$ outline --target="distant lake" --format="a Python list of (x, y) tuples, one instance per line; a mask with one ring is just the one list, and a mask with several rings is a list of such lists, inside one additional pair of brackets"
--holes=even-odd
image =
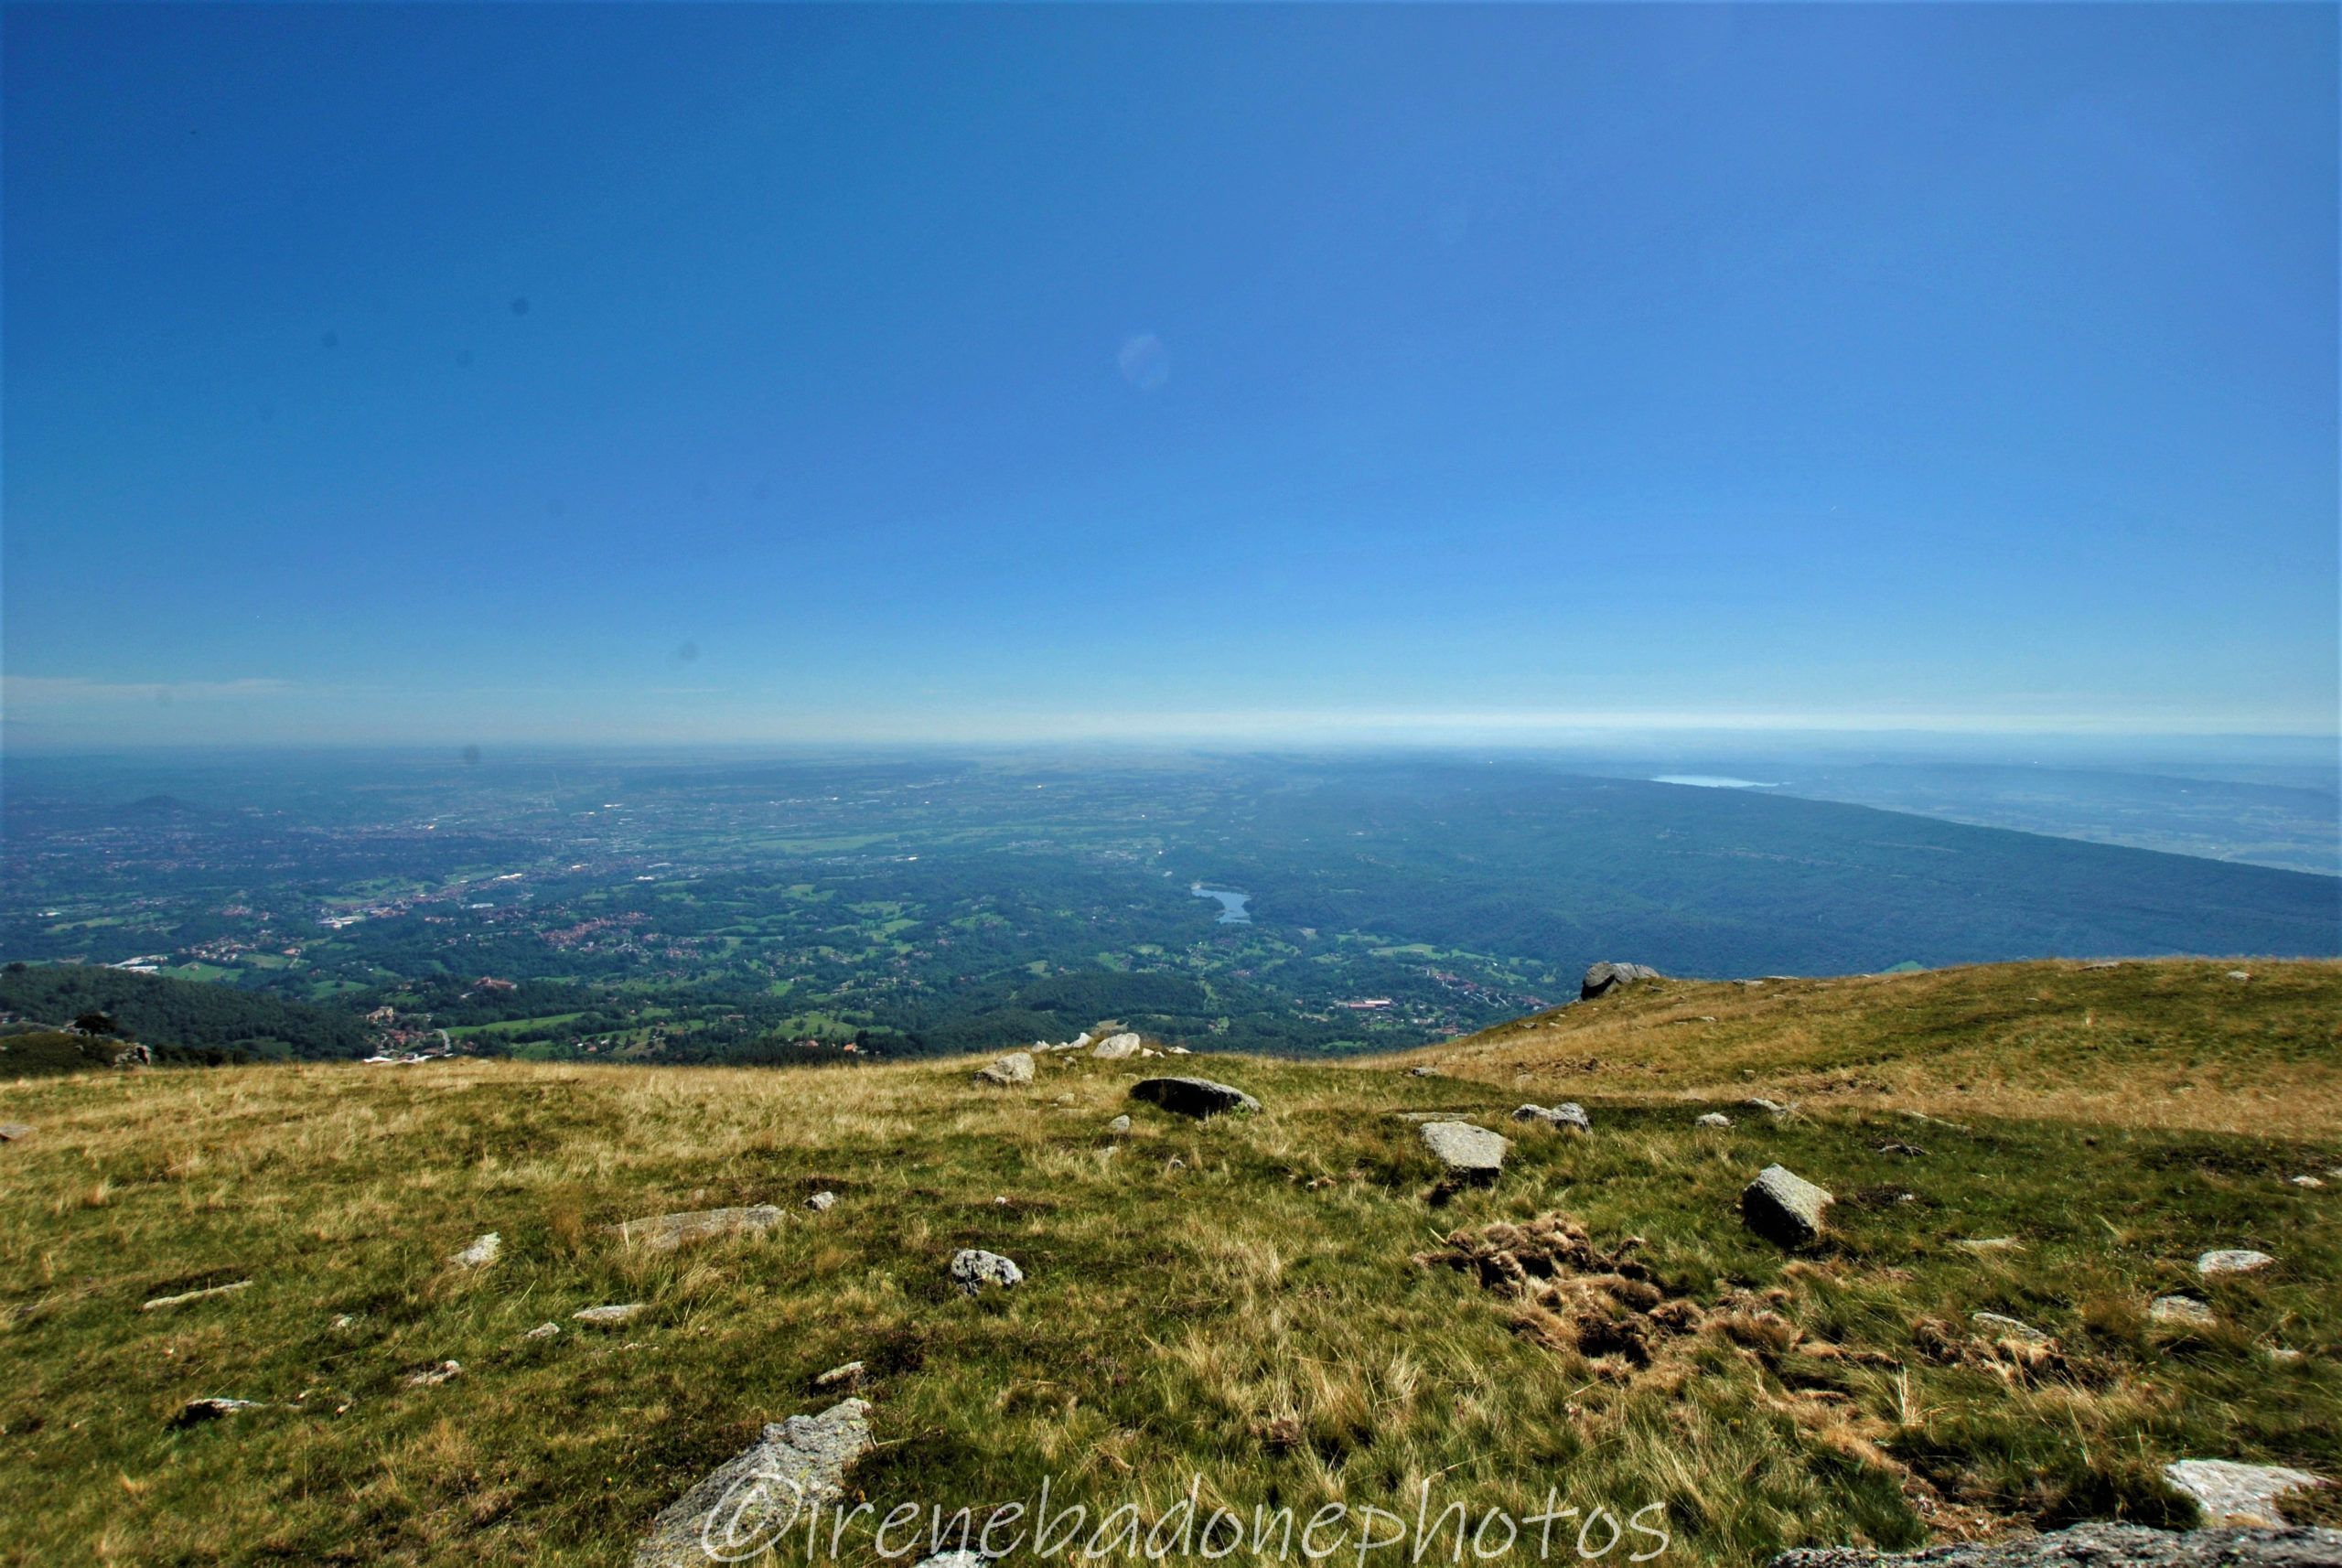
[(1223, 906), (1217, 923), (1252, 923), (1247, 908), (1249, 894), (1238, 891), (1209, 887), (1199, 883), (1191, 886), (1191, 893), (1198, 897), (1215, 899)]
[(1725, 789), (1764, 789), (1779, 787), (1775, 784), (1724, 776), (1695, 775), (1663, 775), (1656, 777), (1650, 781), (1693, 787)]

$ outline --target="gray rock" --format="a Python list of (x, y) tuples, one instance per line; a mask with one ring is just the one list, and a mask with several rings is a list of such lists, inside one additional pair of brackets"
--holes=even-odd
[(265, 1408), (260, 1402), (221, 1397), (208, 1397), (189, 1400), (175, 1415), (169, 1424), (174, 1428), (184, 1428), (217, 1420), (243, 1412)]
[(1789, 1107), (1764, 1097), (1751, 1097), (1741, 1102), (1745, 1108), (1777, 1116), (1788, 1114)]
[(1112, 1135), (1123, 1135), (1131, 1132), (1133, 1125), (1132, 1119), (1126, 1114), (1118, 1114), (1108, 1122), (1106, 1130)]
[(2089, 961), (2080, 966), (2085, 971), (2100, 971), (2110, 970), (2121, 967), (2122, 961), (2117, 960), (2100, 960)]
[(1141, 1038), (1134, 1033), (1123, 1032), (1103, 1038), (1093, 1047), (1090, 1054), (1094, 1059), (1114, 1060), (1129, 1058), (1137, 1055), (1142, 1048)]
[(1019, 1051), (1003, 1057), (975, 1072), (973, 1076), (978, 1081), (1004, 1086), (1032, 1083), (1035, 1074), (1035, 1058), (1028, 1052)]
[(2249, 982), (2253, 978), (2250, 972), (2240, 970), (2233, 970), (2226, 972), (2226, 979), (2234, 982)]
[(1823, 1229), (1825, 1211), (1834, 1198), (1829, 1191), (1776, 1165), (1766, 1168), (1744, 1191), (1740, 1201), (1743, 1218), (1752, 1230), (1778, 1244), (1790, 1247), (1806, 1244), (1818, 1238)]
[(254, 1282), (248, 1279), (145, 1301), (141, 1307), (145, 1311), (165, 1309), (197, 1301), (239, 1293), (251, 1287)]
[(856, 1359), (827, 1370), (813, 1379), (813, 1386), (822, 1389), (830, 1389), (842, 1386), (851, 1389), (861, 1387), (866, 1377), (866, 1364), (862, 1360)]
[(2023, 1251), (2022, 1242), (2012, 1237), (1962, 1238), (1952, 1244), (1971, 1253), (1982, 1254)]
[(489, 1232), (479, 1237), (447, 1261), (454, 1265), (467, 1268), (479, 1268), (494, 1262), (500, 1254), (501, 1247), (500, 1236), (498, 1232)]
[(2271, 1255), (2256, 1251), (2238, 1249), (2206, 1251), (2196, 1261), (2199, 1274), (2207, 1276), (2234, 1273), (2252, 1273), (2272, 1265), (2275, 1261)]
[(2277, 1528), (2286, 1523), (2276, 1509), (2276, 1499), (2287, 1491), (2326, 1484), (2324, 1477), (2294, 1468), (2218, 1460), (2188, 1459), (2165, 1465), (2163, 1475), (2168, 1483), (2197, 1504), (2208, 1522)]
[(571, 1315), (574, 1320), (598, 1326), (611, 1326), (628, 1322), (642, 1311), (644, 1303), (628, 1303), (598, 1305), (578, 1310)]
[(29, 1135), (33, 1130), (29, 1125), (17, 1123), (0, 1123), (0, 1143), (12, 1143), (22, 1139)]
[(1519, 1122), (1542, 1122), (1558, 1128), (1591, 1132), (1590, 1120), (1582, 1106), (1572, 1101), (1551, 1107), (1544, 1107), (1533, 1104), (1522, 1104), (1512, 1112), (1512, 1120)]
[(2186, 1295), (2175, 1294), (2156, 1297), (2148, 1308), (2150, 1320), (2156, 1323), (2191, 1326), (2209, 1326), (2217, 1321), (2213, 1309), (2205, 1302)]
[(671, 1251), (683, 1245), (720, 1236), (764, 1230), (779, 1223), (784, 1213), (777, 1205), (766, 1204), (745, 1208), (732, 1208), (661, 1215), (628, 1221), (615, 1228), (623, 1241), (658, 1251)]
[(967, 1294), (975, 1295), (988, 1283), (1010, 1289), (1020, 1283), (1024, 1277), (1022, 1270), (1011, 1260), (1000, 1254), (979, 1250), (966, 1249), (956, 1253), (951, 1262), (949, 1272), (953, 1282)]
[(1237, 1088), (1210, 1080), (1195, 1078), (1174, 1077), (1143, 1079), (1129, 1090), (1133, 1098), (1155, 1104), (1168, 1111), (1200, 1118), (1226, 1112), (1252, 1112), (1262, 1109), (1259, 1101)]
[(2031, 1344), (2047, 1344), (2051, 1336), (2016, 1318), (1988, 1311), (1971, 1313), (1971, 1323), (1994, 1337), (2010, 1338)]
[(815, 1417), (797, 1416), (765, 1427), (760, 1440), (704, 1477), (656, 1518), (633, 1555), (633, 1568), (705, 1568), (713, 1561), (744, 1561), (757, 1554), (761, 1544), (777, 1544), (792, 1522), (800, 1521), (806, 1511), (843, 1498), (845, 1470), (872, 1446), (868, 1402), (848, 1398)]
[(464, 1370), (460, 1363), (449, 1359), (411, 1373), (403, 1380), (409, 1387), (434, 1387), (442, 1385), (462, 1375)]
[(805, 1208), (816, 1212), (823, 1212), (834, 1207), (838, 1200), (837, 1196), (833, 1191), (822, 1190), (809, 1196), (805, 1200)]
[(1796, 1550), (1774, 1557), (1769, 1568), (2332, 1568), (2342, 1562), (2342, 1531), (2312, 1529), (2264, 1530), (2221, 1528), (2179, 1532), (2160, 1530), (2133, 1524), (2093, 1521), (2052, 1533), (1927, 1548), (1907, 1553), (1846, 1547)]
[(1425, 1065), (1417, 1065), (1408, 1069), (1408, 1076), (1418, 1078), (1425, 1078), (1438, 1076), (1437, 1069)]
[(940, 1552), (921, 1560), (914, 1568), (985, 1568), (988, 1561), (982, 1553), (972, 1549), (962, 1548)]
[(1451, 1176), (1469, 1180), (1493, 1180), (1500, 1172), (1504, 1158), (1510, 1146), (1509, 1141), (1499, 1134), (1472, 1123), (1457, 1121), (1443, 1121), (1423, 1123), (1418, 1130), (1423, 1142)]
[(1705, 1128), (1721, 1129), (1729, 1129), (1734, 1123), (1729, 1116), (1720, 1112), (1706, 1112), (1695, 1119), (1695, 1125)]
[(1606, 961), (1593, 964), (1585, 973), (1581, 985), (1581, 1000), (1595, 999), (1628, 984), (1662, 978), (1657, 970), (1639, 964)]
[(546, 1321), (523, 1334), (521, 1337), (525, 1340), (541, 1340), (557, 1337), (562, 1331), (558, 1324), (551, 1321)]
[(2304, 1174), (2288, 1178), (2291, 1184), (2299, 1187), (2315, 1189), (2321, 1188), (2325, 1186), (2324, 1180), (2318, 1176)]

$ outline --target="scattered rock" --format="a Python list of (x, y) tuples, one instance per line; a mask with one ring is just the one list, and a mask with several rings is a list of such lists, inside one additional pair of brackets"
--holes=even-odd
[(2272, 1265), (2275, 1261), (2271, 1255), (2256, 1251), (2242, 1249), (2228, 1249), (2204, 1252), (2196, 1262), (2199, 1274), (2207, 1276), (2233, 1273), (2252, 1273)]
[(2232, 970), (2226, 972), (2226, 979), (2234, 982), (2249, 982), (2253, 978), (2250, 972), (2240, 970)]
[(1423, 1123), (1418, 1130), (1423, 1142), (1453, 1179), (1493, 1181), (1500, 1172), (1504, 1157), (1510, 1146), (1509, 1141), (1494, 1132), (1459, 1120)]
[(1877, 1146), (1877, 1153), (1905, 1157), (1924, 1157), (1927, 1152), (1923, 1147), (1901, 1142), (1891, 1141)]
[(546, 1321), (523, 1334), (521, 1337), (525, 1340), (543, 1340), (558, 1337), (562, 1331), (558, 1324), (551, 1321)]
[(1089, 1047), (1092, 1042), (1092, 1036), (1085, 1029), (1062, 1048), (1077, 1050)]
[(2192, 1326), (2208, 1326), (2216, 1322), (2216, 1314), (2208, 1304), (2198, 1299), (2180, 1294), (2155, 1297), (2149, 1308), (2149, 1320), (2157, 1323)]
[(987, 1568), (988, 1560), (980, 1552), (972, 1549), (961, 1548), (937, 1552), (920, 1561), (914, 1568)]
[(1141, 1047), (1140, 1057), (1147, 1058), (1158, 1058), (1165, 1053), (1153, 1047)]
[(1132, 1119), (1126, 1114), (1118, 1114), (1107, 1123), (1106, 1130), (1110, 1135), (1123, 1135), (1131, 1132), (1133, 1125)]
[(336, 1315), (329, 1325), (335, 1331), (346, 1331), (355, 1327), (358, 1322), (357, 1316), (351, 1314), (345, 1313)]
[(863, 1360), (855, 1359), (831, 1369), (817, 1376), (813, 1380), (813, 1386), (818, 1389), (830, 1389), (843, 1386), (849, 1389), (859, 1389), (866, 1380), (866, 1365)]
[(16, 1123), (0, 1123), (0, 1142), (11, 1143), (21, 1140), (30, 1134), (33, 1130), (29, 1125)]
[(2287, 1491), (2326, 1484), (2323, 1477), (2294, 1468), (2218, 1460), (2186, 1459), (2165, 1465), (2163, 1474), (2167, 1483), (2196, 1503), (2208, 1522), (2281, 1528), (2285, 1522), (2276, 1507), (2276, 1499)]
[(463, 1374), (463, 1369), (459, 1362), (450, 1359), (409, 1374), (403, 1381), (409, 1387), (434, 1387), (442, 1385)]
[(1427, 1065), (1417, 1065), (1407, 1069), (1407, 1075), (1415, 1078), (1426, 1078), (1439, 1076), (1436, 1069)]
[(574, 1320), (598, 1326), (617, 1326), (627, 1322), (643, 1311), (644, 1304), (639, 1303), (604, 1305), (578, 1310), (571, 1315)]
[(1035, 1075), (1035, 1059), (1029, 1052), (1019, 1051), (1003, 1057), (972, 1074), (978, 1081), (1003, 1086), (1021, 1085), (1032, 1082)]
[(448, 1260), (450, 1263), (466, 1268), (479, 1268), (494, 1262), (500, 1254), (501, 1247), (500, 1234), (489, 1231), (482, 1235)]
[(188, 1400), (175, 1415), (168, 1424), (174, 1429), (183, 1429), (248, 1411), (265, 1408), (260, 1402), (221, 1397), (207, 1397)]
[(2051, 1533), (1931, 1547), (1905, 1554), (1855, 1547), (1799, 1549), (1775, 1556), (1768, 1568), (1890, 1568), (1896, 1563), (1928, 1568), (2329, 1568), (2342, 1557), (2342, 1531), (2310, 1529), (2272, 1530), (2225, 1528), (2180, 1532), (2161, 1530), (2133, 1524), (2094, 1521)]
[(1519, 1122), (1541, 1121), (1555, 1127), (1591, 1132), (1590, 1120), (1583, 1107), (1574, 1102), (1565, 1102), (1551, 1108), (1524, 1103), (1512, 1112), (1512, 1120)]
[(1695, 1125), (1705, 1128), (1728, 1129), (1734, 1124), (1732, 1119), (1724, 1113), (1712, 1112), (1702, 1114), (1695, 1121)]
[(1981, 1254), (2021, 1251), (2022, 1243), (2012, 1237), (1992, 1237), (1956, 1240), (1952, 1244), (1970, 1252)]
[(1595, 999), (1628, 984), (1663, 978), (1657, 970), (1639, 964), (1605, 961), (1593, 964), (1585, 972), (1581, 984), (1581, 1000)]
[(2265, 1352), (2273, 1365), (2294, 1365), (2306, 1359), (2305, 1353), (2296, 1348), (2272, 1347)]
[(1022, 1282), (1024, 1275), (1018, 1265), (1005, 1256), (980, 1250), (967, 1249), (956, 1252), (950, 1264), (950, 1276), (964, 1294), (975, 1295), (987, 1284), (994, 1284), (1010, 1289)]
[(2097, 960), (2081, 964), (2082, 971), (2100, 971), (2110, 970), (2121, 967), (2122, 961), (2117, 960)]
[(765, 1204), (757, 1206), (667, 1214), (632, 1220), (614, 1228), (625, 1242), (658, 1251), (671, 1251), (685, 1244), (729, 1234), (766, 1230), (781, 1220), (783, 1211), (776, 1205)]
[(250, 1288), (255, 1282), (248, 1279), (145, 1301), (141, 1310), (149, 1311), (172, 1307), (188, 1303), (232, 1294)]
[(1834, 1199), (1830, 1192), (1777, 1165), (1767, 1167), (1742, 1193), (1741, 1208), (1745, 1221), (1754, 1230), (1778, 1244), (1790, 1247), (1807, 1244), (1819, 1237), (1823, 1228), (1825, 1211)]
[(1193, 1054), (1188, 1047), (1175, 1045), (1166, 1047), (1166, 1054), (1183, 1056)]
[(1156, 1104), (1166, 1110), (1199, 1118), (1227, 1112), (1251, 1112), (1260, 1111), (1261, 1104), (1254, 1097), (1230, 1086), (1201, 1079), (1175, 1077), (1143, 1079), (1129, 1090), (1133, 1098)]
[(709, 1474), (656, 1518), (633, 1556), (633, 1568), (706, 1568), (711, 1560), (741, 1561), (757, 1554), (760, 1543), (772, 1544), (804, 1511), (843, 1498), (844, 1470), (871, 1447), (868, 1402), (848, 1398), (815, 1417), (797, 1416), (765, 1427), (760, 1440)]
[(1764, 1097), (1751, 1097), (1741, 1102), (1745, 1108), (1777, 1116), (1789, 1113), (1789, 1107)]
[(1091, 1051), (1092, 1058), (1109, 1060), (1123, 1059), (1136, 1056), (1142, 1048), (1141, 1037), (1134, 1033), (1123, 1032), (1107, 1037), (1097, 1044)]
[(1988, 1311), (1979, 1311), (1971, 1314), (1971, 1323), (1996, 1337), (2013, 1338), (2029, 1344), (2047, 1344), (2052, 1337), (2047, 1334), (2016, 1318)]
[(805, 1199), (805, 1208), (816, 1212), (824, 1212), (834, 1207), (838, 1200), (837, 1195), (833, 1191), (823, 1190), (815, 1192)]
[(2326, 1184), (2319, 1176), (2304, 1174), (2289, 1178), (2291, 1184), (2303, 1188), (2321, 1188)]

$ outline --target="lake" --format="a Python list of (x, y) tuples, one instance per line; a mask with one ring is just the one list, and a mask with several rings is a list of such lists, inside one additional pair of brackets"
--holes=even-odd
[(1222, 907), (1217, 923), (1252, 923), (1247, 908), (1249, 894), (1238, 891), (1209, 887), (1199, 883), (1191, 886), (1191, 893), (1198, 897), (1216, 899)]

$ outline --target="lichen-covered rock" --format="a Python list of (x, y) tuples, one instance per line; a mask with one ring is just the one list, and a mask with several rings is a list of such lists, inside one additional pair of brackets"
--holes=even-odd
[(1018, 1265), (1004, 1255), (976, 1249), (964, 1249), (956, 1253), (951, 1262), (949, 1272), (953, 1282), (968, 1295), (977, 1294), (987, 1283), (1010, 1288), (1020, 1283), (1025, 1276)]
[(868, 1402), (848, 1398), (816, 1416), (792, 1416), (783, 1423), (767, 1425), (759, 1441), (715, 1469), (658, 1516), (634, 1553), (633, 1568), (704, 1568), (714, 1561), (745, 1561), (758, 1554), (761, 1545), (774, 1544), (806, 1510), (838, 1501), (844, 1494), (844, 1471), (872, 1446)]
[(1541, 1122), (1557, 1128), (1585, 1132), (1591, 1131), (1590, 1119), (1582, 1106), (1574, 1102), (1564, 1102), (1551, 1108), (1532, 1104), (1522, 1104), (1512, 1112), (1512, 1119), (1517, 1122)]
[(1585, 972), (1581, 983), (1581, 1000), (1592, 1000), (1631, 983), (1662, 978), (1657, 970), (1641, 964), (1604, 961), (1595, 963)]
[(1018, 1051), (1003, 1057), (977, 1070), (973, 1076), (978, 1081), (1003, 1086), (1027, 1084), (1033, 1081), (1035, 1073), (1035, 1058), (1029, 1052)]
[(1172, 1077), (1144, 1079), (1132, 1087), (1132, 1097), (1178, 1113), (1201, 1118), (1229, 1112), (1249, 1112), (1260, 1111), (1262, 1103), (1249, 1094), (1231, 1086), (1197, 1078)]
[(2126, 1523), (2090, 1522), (2051, 1533), (1931, 1547), (1907, 1553), (1847, 1547), (1795, 1550), (1774, 1557), (1769, 1568), (2331, 1568), (2342, 1560), (2342, 1531), (2304, 1528), (2280, 1530), (2221, 1528), (2170, 1532)]
[(1832, 1193), (1777, 1165), (1765, 1168), (1742, 1194), (1741, 1208), (1744, 1219), (1753, 1230), (1782, 1246), (1802, 1246), (1817, 1239), (1823, 1230), (1825, 1212), (1833, 1200)]
[(1451, 1177), (1467, 1180), (1493, 1180), (1500, 1172), (1504, 1158), (1510, 1146), (1509, 1141), (1491, 1131), (1460, 1120), (1426, 1122), (1418, 1129), (1422, 1141)]
[(779, 1223), (784, 1212), (776, 1205), (765, 1205), (666, 1214), (628, 1221), (615, 1228), (623, 1241), (659, 1251), (671, 1251), (689, 1243), (725, 1235), (760, 1231)]
[(2199, 1274), (2207, 1276), (2233, 1273), (2253, 1273), (2269, 1266), (2276, 1261), (2268, 1253), (2244, 1249), (2227, 1249), (2204, 1252), (2196, 1262)]

